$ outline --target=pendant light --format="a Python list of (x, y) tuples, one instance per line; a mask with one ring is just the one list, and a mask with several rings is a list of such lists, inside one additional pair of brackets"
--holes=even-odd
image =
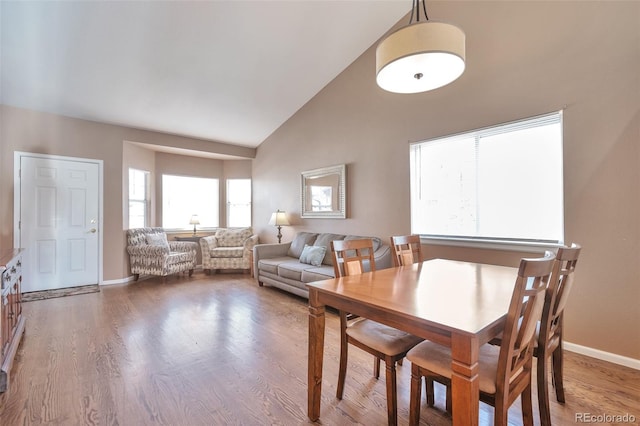
[[(441, 22), (429, 21), (426, 10), (424, 0), (414, 0), (409, 25), (390, 34), (378, 46), (376, 52), (376, 79), (378, 86), (387, 91), (398, 93), (417, 93), (432, 90), (448, 84), (456, 80), (465, 70), (465, 34), (459, 27)], [(422, 3), (422, 9), (425, 20), (420, 22), (420, 3)]]

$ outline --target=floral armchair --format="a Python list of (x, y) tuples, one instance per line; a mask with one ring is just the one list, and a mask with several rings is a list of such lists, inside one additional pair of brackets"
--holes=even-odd
[(252, 228), (219, 228), (214, 235), (203, 237), (200, 240), (202, 255), (202, 262), (203, 268), (207, 274), (220, 269), (238, 269), (251, 270), (252, 264), (252, 256), (253, 248), (258, 242), (258, 236), (253, 234)]
[(171, 274), (188, 271), (191, 277), (196, 265), (196, 257), (197, 243), (193, 242), (173, 241), (169, 242), (163, 228), (145, 228), (127, 229), (127, 251), (130, 257), (130, 268), (136, 282), (141, 274), (158, 275), (164, 277)]

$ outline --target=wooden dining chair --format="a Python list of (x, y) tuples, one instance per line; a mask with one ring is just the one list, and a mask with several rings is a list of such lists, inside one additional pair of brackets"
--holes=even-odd
[(581, 245), (573, 244), (569, 247), (560, 247), (557, 251), (551, 281), (547, 289), (545, 297), (545, 303), (540, 324), (538, 328), (537, 344), (534, 350), (534, 354), (537, 358), (537, 377), (538, 397), (541, 426), (551, 426), (549, 399), (548, 380), (548, 358), (552, 359), (553, 382), (557, 401), (564, 403), (565, 399), (563, 383), (563, 314), (574, 280), (574, 273), (581, 249)]
[[(523, 424), (527, 426), (533, 426), (533, 412), (531, 394), (532, 362), (537, 323), (540, 321), (545, 300), (545, 292), (551, 276), (554, 258), (551, 254), (542, 258), (521, 260), (503, 331), (503, 344), (499, 346), (488, 344), (481, 346), (478, 355), (480, 400), (495, 407), (494, 425), (507, 425), (508, 409), (517, 398), (521, 396)], [(451, 387), (451, 352), (449, 348), (430, 341), (423, 341), (408, 352), (407, 358), (412, 364), (410, 399), (410, 425), (418, 425), (420, 418), (421, 378), (427, 377)]]
[(405, 236), (394, 236), (390, 237), (390, 243), (394, 265), (395, 266), (401, 266), (422, 262), (422, 248), (419, 235), (407, 235)]
[[(336, 397), (342, 399), (346, 375), (348, 351), (348, 343), (374, 355), (374, 376), (378, 379), (380, 372), (380, 359), (385, 360), (388, 425), (397, 425), (397, 406), (396, 363), (404, 358), (407, 351), (423, 340), (415, 336), (388, 326), (344, 312), (340, 310), (340, 329), (341, 333), (339, 374)], [(331, 250), (333, 255), (334, 267), (336, 277), (341, 277), (360, 274), (367, 270), (375, 272), (375, 262), (373, 254), (373, 241), (369, 239), (355, 239), (353, 240), (335, 240), (331, 242)]]

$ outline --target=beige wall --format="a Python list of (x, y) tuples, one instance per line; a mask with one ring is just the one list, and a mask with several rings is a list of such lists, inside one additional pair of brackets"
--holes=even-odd
[[(267, 225), (271, 213), (279, 208), (290, 214), (293, 226), (283, 228), (284, 242), (300, 229), (383, 236), (410, 232), (408, 142), (440, 136), (564, 109), (565, 241), (580, 242), (584, 248), (576, 275), (577, 284), (566, 313), (567, 341), (640, 360), (640, 189), (640, 2), (433, 2), (429, 16), (461, 25), (467, 36), (467, 70), (457, 82), (436, 91), (413, 95), (398, 95), (385, 92), (375, 86), (375, 52), (373, 46), (262, 144), (254, 161), (254, 223), (262, 241), (275, 242), (276, 228)], [(343, 220), (327, 219), (300, 219), (300, 172), (346, 162), (348, 219)], [(428, 246), (427, 256), (479, 260), (515, 266), (522, 253), (440, 246)]]
[[(103, 251), (104, 255), (103, 276), (104, 281), (123, 279), (129, 275), (125, 252), (125, 221), (124, 217), (125, 173), (128, 164), (149, 163), (140, 152), (124, 141), (180, 147), (205, 152), (253, 158), (256, 150), (200, 140), (71, 118), (11, 107), (3, 105), (0, 110), (0, 193), (3, 201), (0, 205), (0, 248), (13, 247), (13, 152), (18, 151), (103, 160), (104, 170)], [(185, 165), (183, 170), (189, 170), (188, 162), (175, 161)], [(155, 158), (156, 172), (161, 171)], [(176, 159), (184, 156), (175, 155)], [(247, 163), (251, 160), (240, 160)]]
[[(289, 213), (293, 226), (283, 228), (285, 242), (301, 229), (383, 236), (410, 232), (408, 174), (408, 142), (459, 132), (564, 108), (566, 241), (576, 241), (585, 246), (577, 274), (577, 285), (566, 314), (567, 339), (575, 343), (640, 360), (640, 247), (640, 108), (639, 104), (640, 80), (640, 2), (432, 2), (429, 11), (431, 17), (459, 24), (467, 33), (467, 70), (457, 82), (435, 91), (416, 95), (396, 95), (381, 91), (374, 85), (375, 52), (373, 46), (262, 144), (257, 153), (252, 149), (69, 118), (4, 106), (0, 110), (0, 247), (13, 245), (13, 151), (22, 151), (104, 160), (105, 194), (104, 225), (104, 280), (118, 280), (128, 275), (124, 254), (124, 141), (162, 145), (257, 159), (252, 162), (224, 162), (223, 174), (232, 178), (253, 174), (253, 222), (263, 242), (276, 241), (276, 228), (266, 225), (272, 212), (279, 208)], [(300, 219), (300, 175), (301, 171), (347, 163), (347, 219)], [(513, 265), (526, 253), (427, 246), (427, 256), (466, 259)]]

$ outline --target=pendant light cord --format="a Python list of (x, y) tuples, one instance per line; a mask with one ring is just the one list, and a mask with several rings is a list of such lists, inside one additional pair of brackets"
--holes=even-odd
[(420, 3), (422, 3), (422, 8), (424, 15), (425, 20), (428, 21), (429, 19), (427, 13), (425, 4), (425, 0), (413, 0), (412, 11), (410, 20), (409, 24), (413, 23), (415, 17), (416, 22), (420, 22)]

